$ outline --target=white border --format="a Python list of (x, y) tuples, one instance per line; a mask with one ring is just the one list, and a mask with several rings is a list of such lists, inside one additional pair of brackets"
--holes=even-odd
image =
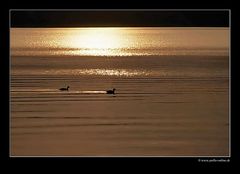
[[(103, 158), (107, 157), (114, 158), (122, 157), (127, 158), (135, 157), (139, 158), (139, 157), (143, 158), (147, 158), (152, 157), (157, 158), (161, 157), (162, 158), (192, 158), (190, 157), (199, 158), (211, 158), (218, 157), (227, 158), (231, 157), (231, 9), (9, 9), (9, 90), (9, 141), (9, 157), (17, 157), (15, 158), (22, 157), (26, 157), (24, 158), (31, 157), (53, 157), (51, 158), (58, 157), (62, 157), (66, 158), (70, 157), (79, 158), (79, 157), (84, 158), (88, 157), (89, 158)], [(44, 156), (25, 156), (11, 155), (11, 103), (11, 48), (10, 50), (11, 42), (10, 44), (11, 38), (10, 30), (11, 28), (11, 11), (228, 11), (229, 13), (229, 83), (229, 89), (228, 93), (229, 97), (229, 137), (228, 136), (229, 142), (229, 155), (227, 156), (152, 156), (148, 155), (142, 156), (67, 156), (69, 155), (63, 156), (58, 155)]]

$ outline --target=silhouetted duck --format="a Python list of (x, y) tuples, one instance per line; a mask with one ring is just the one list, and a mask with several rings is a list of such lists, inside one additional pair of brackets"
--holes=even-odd
[(61, 88), (58, 90), (65, 91), (67, 90), (67, 92), (70, 87), (68, 85), (67, 88)]
[(107, 90), (106, 93), (109, 94), (115, 94), (115, 90), (117, 89), (113, 88), (113, 90)]

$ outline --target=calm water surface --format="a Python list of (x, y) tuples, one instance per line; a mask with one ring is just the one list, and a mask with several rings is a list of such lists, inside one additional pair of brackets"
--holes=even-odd
[[(30, 29), (12, 28), (10, 32), (11, 36), (11, 145), (11, 155), (43, 155), (100, 156), (208, 156), (227, 156), (229, 152), (229, 54), (229, 28), (96, 28)], [(105, 89), (117, 88), (115, 95), (107, 95)], [(69, 91), (62, 92), (57, 89), (70, 85)]]

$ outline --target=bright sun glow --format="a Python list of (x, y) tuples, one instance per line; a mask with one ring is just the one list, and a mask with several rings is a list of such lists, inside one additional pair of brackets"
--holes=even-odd
[(70, 46), (74, 48), (85, 49), (99, 49), (99, 51), (102, 49), (118, 48), (120, 45), (120, 39), (119, 32), (117, 29), (107, 28), (91, 28), (93, 29), (82, 30), (82, 29), (74, 31), (74, 35), (70, 35), (67, 39)]

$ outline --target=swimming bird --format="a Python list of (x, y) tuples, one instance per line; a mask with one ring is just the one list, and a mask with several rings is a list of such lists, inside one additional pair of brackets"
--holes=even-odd
[(65, 91), (67, 90), (67, 92), (70, 87), (68, 85), (67, 88), (61, 88), (58, 90)]
[(115, 94), (115, 90), (117, 89), (113, 88), (113, 90), (107, 90), (106, 93), (109, 94)]

